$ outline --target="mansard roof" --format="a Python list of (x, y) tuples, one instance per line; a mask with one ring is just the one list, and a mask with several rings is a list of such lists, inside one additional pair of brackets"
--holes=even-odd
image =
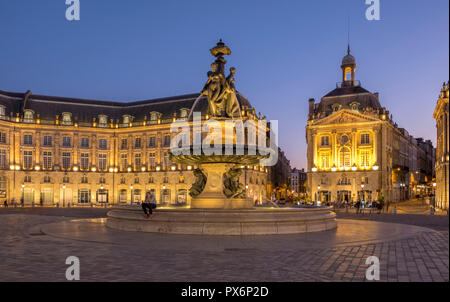
[[(161, 115), (161, 119), (172, 118), (175, 114), (179, 117), (179, 110), (184, 109), (191, 109), (195, 101), (198, 97), (199, 93), (190, 94), (147, 100), (128, 102), (107, 101), (40, 95), (35, 95), (30, 92), (24, 93), (7, 92), (0, 90), (0, 105), (5, 107), (7, 116), (19, 114), (22, 115), (25, 110), (33, 110), (43, 120), (54, 120), (57, 115), (61, 116), (64, 113), (71, 113), (75, 122), (91, 122), (100, 115), (106, 115), (109, 119), (120, 120), (124, 115), (128, 115), (132, 116), (134, 121), (144, 121), (149, 116), (150, 112), (159, 112)], [(207, 101), (202, 99), (196, 107), (196, 110), (200, 111), (207, 115), (208, 107)], [(237, 93), (238, 100), (241, 106), (245, 106), (251, 108), (249, 101), (241, 94)]]

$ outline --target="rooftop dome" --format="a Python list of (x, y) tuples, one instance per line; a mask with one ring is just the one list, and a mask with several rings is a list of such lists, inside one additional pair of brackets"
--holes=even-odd
[(350, 53), (350, 46), (348, 46), (348, 48), (347, 55), (343, 58), (342, 63), (342, 65), (356, 65), (356, 60)]

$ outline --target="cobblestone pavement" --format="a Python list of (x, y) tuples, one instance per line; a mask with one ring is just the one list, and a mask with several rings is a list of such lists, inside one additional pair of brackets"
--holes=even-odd
[[(108, 242), (85, 241), (50, 236), (40, 231), (42, 225), (68, 221), (68, 217), (58, 217), (57, 212), (42, 209), (38, 216), (33, 212), (19, 214), (14, 211), (0, 210), (0, 281), (65, 281), (66, 257), (74, 255), (80, 258), (82, 281), (283, 281), (365, 281), (366, 258), (374, 255), (380, 257), (381, 273), (381, 281), (449, 281), (449, 239), (448, 226), (437, 231), (429, 229), (422, 229), (403, 238), (396, 238), (380, 242), (354, 242), (349, 245), (335, 245), (331, 242), (320, 242), (324, 235), (308, 235), (310, 240), (285, 240), (281, 237), (270, 243), (271, 238), (259, 239), (261, 244), (245, 245), (238, 243), (252, 241), (239, 239), (228, 248), (209, 249), (187, 236), (173, 237), (179, 247), (174, 248), (160, 240), (142, 240), (133, 233), (122, 232), (121, 236), (131, 241), (126, 244), (114, 244), (114, 241)], [(65, 210), (61, 209), (60, 215), (76, 217), (103, 217), (101, 212), (83, 215), (82, 211)], [(207, 238), (208, 242), (223, 246), (225, 241), (220, 238)], [(364, 225), (377, 224), (369, 221), (359, 221), (361, 227), (354, 232), (364, 232)], [(388, 228), (396, 225), (378, 224)], [(158, 235), (164, 238), (172, 235)]]

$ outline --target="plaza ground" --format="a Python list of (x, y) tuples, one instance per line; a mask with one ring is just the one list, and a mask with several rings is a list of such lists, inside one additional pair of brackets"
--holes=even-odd
[(79, 257), (81, 265), (81, 281), (307, 281), (365, 281), (366, 259), (370, 256), (379, 256), (381, 269), (381, 281), (449, 281), (449, 247), (448, 216), (441, 214), (432, 216), (421, 202), (413, 200), (398, 205), (397, 214), (373, 214), (357, 215), (352, 211), (338, 211), (339, 230), (326, 232), (292, 235), (240, 237), (213, 237), (178, 235), (133, 233), (111, 230), (104, 227), (104, 219), (108, 209), (94, 208), (82, 208), (62, 209), (50, 208), (0, 209), (0, 281), (65, 281), (66, 259), (69, 255)]

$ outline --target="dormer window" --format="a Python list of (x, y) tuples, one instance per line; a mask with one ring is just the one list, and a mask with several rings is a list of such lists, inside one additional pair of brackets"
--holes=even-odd
[(6, 110), (5, 106), (0, 106), (0, 118), (4, 118), (6, 115)]
[(24, 122), (27, 123), (33, 123), (34, 121), (34, 112), (31, 110), (25, 110), (24, 113)]
[(359, 109), (360, 104), (358, 102), (354, 102), (350, 104), (350, 106), (351, 110), (358, 111)]
[(99, 115), (98, 120), (99, 118), (99, 127), (107, 127), (107, 116), (105, 115)]
[(131, 116), (129, 115), (123, 115), (123, 124), (129, 124), (131, 121)]
[(72, 125), (72, 114), (70, 113), (64, 112), (66, 113), (62, 113), (62, 124), (65, 125)]
[(186, 118), (188, 117), (189, 109), (183, 108), (184, 109), (180, 109), (180, 118)]
[(336, 112), (340, 110), (342, 106), (340, 105), (342, 104), (333, 104), (332, 106), (333, 112)]
[(151, 112), (150, 115), (150, 121), (157, 121), (159, 119), (160, 115), (160, 113), (158, 112)]

